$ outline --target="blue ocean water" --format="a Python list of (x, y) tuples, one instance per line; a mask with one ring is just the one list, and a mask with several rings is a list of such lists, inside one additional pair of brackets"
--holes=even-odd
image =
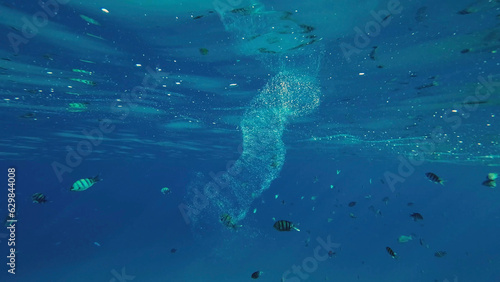
[[(2, 187), (0, 215), (7, 218), (0, 233), (1, 281), (253, 281), (252, 274), (258, 271), (258, 281), (500, 281), (499, 233), (500, 201), (495, 179), (500, 163), (498, 50), (500, 46), (499, 2), (486, 0), (452, 1), (276, 1), (95, 1), (51, 0), (29, 3), (2, 0), (0, 7), (0, 98), (2, 133), (0, 149)], [(70, 191), (74, 182), (99, 175), (103, 179), (84, 191)], [(272, 227), (277, 220), (288, 220), (299, 230), (279, 231)], [(44, 193), (47, 203), (33, 203), (32, 194)], [(436, 174), (444, 184), (429, 181), (428, 172)], [(422, 214), (422, 221), (410, 217), (412, 213)]]

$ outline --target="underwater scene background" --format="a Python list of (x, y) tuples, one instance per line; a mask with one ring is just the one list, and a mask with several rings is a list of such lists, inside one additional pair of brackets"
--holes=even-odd
[(0, 150), (2, 191), (0, 209), (5, 229), (0, 230), (1, 281), (455, 281), (500, 281), (499, 231), (500, 199), (496, 182), (500, 164), (500, 99), (499, 94), (500, 0), (420, 1), (374, 0), (276, 1), (219, 0), (211, 1), (96, 1), (50, 0), (36, 2), (0, 1), (0, 113), (1, 135)]

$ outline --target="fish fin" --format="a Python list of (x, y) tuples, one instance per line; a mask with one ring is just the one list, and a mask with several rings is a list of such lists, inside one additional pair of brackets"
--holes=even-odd
[(444, 186), (444, 182), (447, 182), (445, 180), (441, 180), (440, 183), (440, 184)]
[(98, 173), (93, 179), (94, 182), (98, 182), (104, 180), (100, 177), (101, 175), (101, 173)]

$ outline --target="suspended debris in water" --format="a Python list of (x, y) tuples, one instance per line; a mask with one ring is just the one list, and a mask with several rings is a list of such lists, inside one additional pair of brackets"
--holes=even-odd
[(436, 183), (440, 183), (438, 184), (444, 185), (444, 181), (439, 177), (435, 174), (431, 172), (429, 172), (425, 173), (425, 174), (430, 181)]
[(414, 221), (416, 221), (423, 220), (423, 216), (419, 213), (413, 213), (409, 215), (411, 216), (409, 217), (412, 217)]
[(297, 231), (299, 231), (301, 230), (294, 226), (292, 222), (285, 220), (277, 220), (273, 226), (276, 230), (281, 231), (290, 231), (293, 229)]
[(99, 26), (100, 26), (100, 23), (97, 21), (91, 18), (84, 15), (80, 15), (81, 18), (87, 22), (91, 24), (93, 24)]
[(32, 196), (33, 203), (43, 203), (47, 202), (46, 196), (44, 194), (40, 193), (36, 193), (32, 195)]
[(96, 183), (102, 180), (98, 174), (96, 177), (90, 178), (81, 179), (77, 181), (71, 186), (70, 190), (73, 191), (84, 191), (91, 187)]
[(200, 48), (199, 51), (201, 55), (207, 55), (209, 52), (209, 50), (205, 48)]
[(434, 256), (438, 257), (441, 258), (439, 257), (443, 257), (448, 253), (445, 251), (438, 251), (436, 252), (435, 252)]
[(258, 279), (263, 272), (261, 271), (255, 271), (255, 272), (251, 274), (251, 278), (256, 279)]

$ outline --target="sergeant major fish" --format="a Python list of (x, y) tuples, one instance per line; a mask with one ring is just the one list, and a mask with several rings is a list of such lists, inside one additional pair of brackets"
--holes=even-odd
[(294, 226), (292, 222), (285, 220), (279, 220), (278, 222), (277, 220), (273, 226), (276, 230), (281, 231), (290, 231), (293, 229), (297, 231), (299, 231), (301, 230)]
[(425, 174), (430, 181), (436, 183), (440, 183), (438, 184), (444, 185), (444, 180), (443, 180), (435, 174), (431, 172), (429, 172), (425, 173)]
[(82, 191), (86, 190), (91, 187), (97, 182), (98, 182), (102, 180), (99, 175), (98, 175), (93, 178), (89, 178), (81, 179), (77, 181), (71, 186), (70, 190), (73, 191)]
[(394, 252), (390, 247), (386, 247), (386, 249), (389, 254), (392, 258), (397, 258), (397, 253)]
[(231, 216), (229, 214), (225, 213), (222, 216), (221, 214), (220, 220), (222, 224), (229, 228), (235, 229), (235, 230), (243, 226), (241, 225), (236, 225), (233, 220)]

